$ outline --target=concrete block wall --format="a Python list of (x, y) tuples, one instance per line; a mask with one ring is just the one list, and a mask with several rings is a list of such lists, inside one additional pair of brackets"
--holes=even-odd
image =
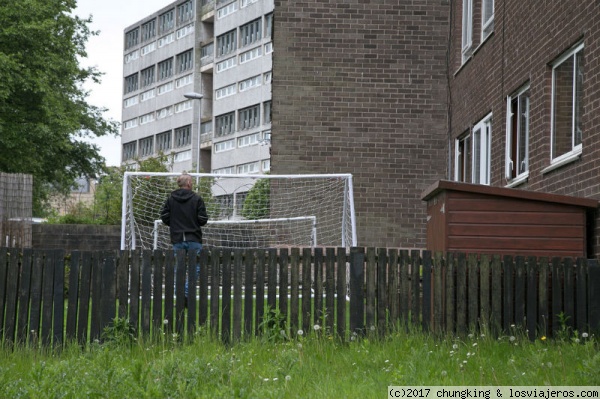
[(82, 250), (116, 250), (120, 249), (121, 226), (103, 225), (65, 225), (43, 224), (34, 224), (32, 232), (32, 247), (36, 249), (64, 249), (65, 251)]

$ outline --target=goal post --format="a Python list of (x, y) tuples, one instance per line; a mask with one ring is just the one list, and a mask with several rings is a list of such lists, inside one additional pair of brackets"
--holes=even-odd
[[(303, 247), (325, 246), (344, 247), (357, 246), (352, 178), (352, 174), (283, 175), (259, 174), (229, 175), (205, 173), (189, 173), (194, 179), (193, 190), (203, 196), (210, 221), (203, 228), (203, 243), (208, 246), (262, 248), (298, 246)], [(180, 173), (162, 172), (125, 172), (123, 182), (123, 192), (121, 236), (121, 249), (162, 249), (171, 248), (167, 226), (163, 226), (159, 218), (161, 208), (171, 192), (177, 188), (176, 180)]]

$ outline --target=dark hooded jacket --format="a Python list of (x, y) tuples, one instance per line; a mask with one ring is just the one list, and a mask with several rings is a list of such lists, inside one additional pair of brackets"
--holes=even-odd
[(172, 192), (164, 204), (161, 213), (160, 217), (164, 224), (170, 227), (170, 237), (173, 244), (185, 241), (202, 242), (202, 233), (201, 226), (207, 225), (208, 217), (203, 199), (193, 191), (181, 188)]

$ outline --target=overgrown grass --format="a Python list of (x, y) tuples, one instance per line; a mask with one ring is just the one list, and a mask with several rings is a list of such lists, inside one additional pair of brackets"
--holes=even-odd
[(436, 337), (416, 331), (398, 331), (383, 338), (355, 336), (350, 342), (342, 343), (317, 326), (311, 332), (295, 332), (293, 340), (278, 331), (277, 323), (270, 323), (263, 337), (240, 342), (228, 347), (199, 330), (192, 343), (181, 343), (179, 337), (166, 333), (152, 342), (136, 342), (122, 324), (106, 331), (104, 343), (95, 343), (83, 349), (74, 343), (59, 352), (19, 348), (3, 348), (0, 352), (0, 397), (13, 398), (338, 398), (387, 398), (386, 388), (390, 385), (418, 386), (423, 385), (600, 385), (600, 355), (598, 338), (584, 333), (576, 333), (553, 340), (540, 339), (531, 343), (524, 334), (515, 333), (495, 339), (485, 334), (471, 334), (463, 338), (451, 337)]

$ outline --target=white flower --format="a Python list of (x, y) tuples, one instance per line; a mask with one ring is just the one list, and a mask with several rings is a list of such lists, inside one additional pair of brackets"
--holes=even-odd
[(588, 338), (588, 333), (584, 332), (581, 334), (582, 338)]
[(298, 330), (297, 334), (300, 336), (302, 336), (304, 334), (303, 330)]
[(291, 376), (290, 375), (286, 375), (285, 379), (286, 381), (290, 381), (291, 380)]
[(319, 331), (321, 329), (320, 325), (316, 324), (313, 326), (314, 331)]
[(297, 347), (298, 345), (298, 349), (302, 349), (302, 343), (298, 343)]
[(517, 339), (513, 336), (510, 336), (509, 340), (511, 341), (509, 342), (513, 342)]
[(447, 372), (448, 371), (444, 370), (441, 372), (441, 376), (443, 377), (446, 377), (447, 376)]
[(375, 326), (373, 325), (371, 325), (370, 328), (371, 331), (375, 331)]
[(170, 324), (169, 323), (169, 321), (170, 320), (167, 319), (163, 320), (163, 324), (166, 325)]
[(458, 348), (458, 344), (453, 344), (452, 348), (455, 350), (459, 349)]
[(472, 344), (473, 348), (474, 347), (478, 345), (476, 341), (475, 343)]

